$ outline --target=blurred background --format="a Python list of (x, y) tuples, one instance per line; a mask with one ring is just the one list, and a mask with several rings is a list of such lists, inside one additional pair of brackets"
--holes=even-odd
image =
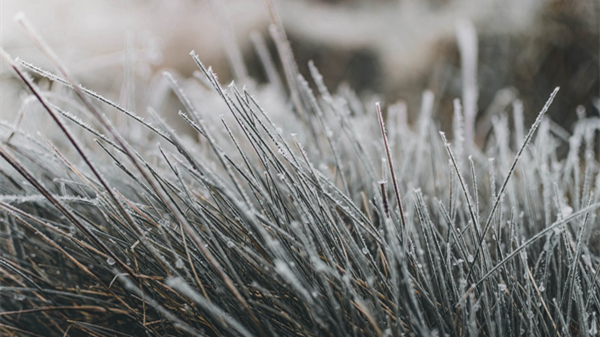
[[(580, 104), (589, 116), (598, 116), (599, 98), (600, 0), (273, 0), (287, 33), (301, 74), (308, 78), (308, 61), (313, 60), (331, 91), (353, 89), (368, 102), (378, 98), (387, 104), (402, 101), (406, 103), (409, 121), (414, 121), (418, 113), (423, 89), (433, 90), (439, 127), (445, 131), (451, 128), (452, 100), (462, 96), (461, 59), (456, 37), (457, 22), (472, 22), (477, 34), (478, 121), (490, 121), (492, 116), (511, 109), (510, 103), (516, 96), (523, 101), (527, 124), (531, 123), (555, 86), (562, 88), (550, 112), (552, 120), (567, 130), (577, 118), (575, 111)], [(50, 70), (55, 69), (33, 45), (12, 17), (21, 10), (84, 85), (143, 114), (146, 105), (151, 104), (164, 69), (183, 79), (190, 78), (197, 68), (188, 53), (194, 49), (205, 64), (212, 66), (224, 84), (234, 79), (226, 51), (238, 51), (255, 86), (266, 83), (267, 77), (252, 42), (251, 33), (262, 35), (267, 50), (281, 71), (281, 65), (268, 30), (272, 20), (264, 0), (103, 0), (1, 0), (1, 45), (14, 57), (18, 57)], [(27, 95), (7, 67), (1, 66), (1, 117), (10, 121), (21, 107), (21, 99)], [(51, 89), (50, 82), (37, 79), (42, 88)], [(163, 106), (165, 110), (177, 110), (176, 106)], [(177, 104), (175, 99), (166, 104)]]

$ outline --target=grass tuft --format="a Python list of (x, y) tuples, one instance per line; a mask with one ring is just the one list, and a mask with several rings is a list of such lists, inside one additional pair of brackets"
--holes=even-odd
[[(559, 88), (554, 90), (526, 135), (521, 102), (514, 101), (515, 140), (519, 146), (511, 150), (507, 117), (500, 117), (483, 148), (474, 143), (476, 43), (469, 25), (460, 26), (461, 53), (469, 55), (464, 119), (460, 100), (455, 100), (454, 147), (435, 127), (434, 93), (425, 92), (418, 128), (406, 124), (404, 106), (364, 105), (350, 92), (330, 93), (315, 65), (308, 64), (318, 94), (313, 93), (308, 81), (298, 74), (281, 25), (270, 28), (285, 68), (287, 88), (279, 78), (261, 36), (252, 37), (271, 83), (248, 90), (232, 85), (224, 87), (193, 51), (190, 62), (198, 64), (203, 85), (191, 91), (168, 72), (164, 76), (185, 109), (177, 114), (196, 132), (192, 137), (176, 132), (160, 114), (149, 107), (150, 121), (77, 83), (23, 16), (21, 22), (42, 51), (56, 64), (59, 75), (1, 53), (60, 130), (60, 145), (8, 123), (0, 123), (0, 315), (0, 331), (6, 335), (59, 336), (447, 336), (596, 335), (600, 321), (600, 258), (588, 235), (597, 228), (600, 167), (594, 151), (594, 134), (600, 127), (599, 120), (582, 115), (568, 141), (545, 116)], [(35, 86), (30, 72), (64, 87), (66, 99), (60, 100)], [(124, 133), (112, 123), (126, 118), (131, 132)], [(261, 108), (276, 101), (285, 102), (274, 109)], [(562, 156), (557, 150), (568, 143), (568, 154)], [(121, 116), (113, 120), (106, 116), (116, 112)]]

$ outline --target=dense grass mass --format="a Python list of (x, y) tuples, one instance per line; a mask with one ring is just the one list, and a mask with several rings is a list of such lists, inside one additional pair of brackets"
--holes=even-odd
[[(193, 53), (190, 60), (199, 66), (197, 93), (185, 90), (169, 73), (165, 76), (186, 109), (179, 114), (198, 134), (197, 138), (178, 134), (150, 108), (151, 122), (74, 82), (59, 60), (56, 75), (19, 60), (11, 61), (15, 71), (62, 132), (53, 142), (8, 123), (0, 124), (0, 331), (10, 336), (520, 336), (593, 336), (600, 325), (600, 258), (589, 237), (597, 229), (600, 177), (594, 142), (600, 120), (581, 115), (571, 134), (544, 116), (558, 90), (553, 91), (532, 126), (525, 126), (520, 102), (495, 119), (483, 149), (474, 144), (473, 87), (465, 80), (465, 119), (459, 99), (456, 103), (451, 145), (436, 126), (433, 93), (424, 92), (418, 121), (409, 126), (403, 105), (390, 105), (382, 112), (379, 105), (362, 103), (350, 90), (329, 94), (315, 66), (310, 67), (317, 94), (295, 70), (283, 32), (274, 30), (287, 79), (285, 88), (278, 82), (262, 87), (246, 83), (260, 97), (283, 102), (279, 108), (266, 111), (253, 93), (235, 85), (224, 87)], [(44, 77), (62, 87), (61, 100), (38, 89), (27, 74)], [(274, 80), (272, 60), (262, 57)], [(41, 42), (43, 52), (56, 58)]]

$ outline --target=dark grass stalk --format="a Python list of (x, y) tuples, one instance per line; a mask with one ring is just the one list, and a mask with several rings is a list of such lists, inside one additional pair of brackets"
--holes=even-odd
[(376, 102), (376, 107), (381, 131), (383, 140), (390, 171), (393, 186), (395, 194), (399, 209), (401, 222), (403, 227), (406, 227), (406, 222), (402, 205), (402, 201), (398, 186), (397, 180), (396, 179), (394, 167), (386, 133), (382, 114), (380, 104)]

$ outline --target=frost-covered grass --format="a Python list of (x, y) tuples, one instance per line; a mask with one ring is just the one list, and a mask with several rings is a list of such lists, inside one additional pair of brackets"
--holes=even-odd
[[(391, 105), (381, 113), (379, 105), (363, 104), (352, 92), (329, 93), (315, 67), (311, 65), (311, 80), (319, 90), (314, 95), (305, 79), (297, 75), (282, 30), (272, 29), (284, 62), (287, 85), (254, 86), (258, 96), (234, 85), (223, 87), (214, 74), (191, 53), (200, 70), (198, 92), (189, 92), (167, 74), (171, 86), (186, 108), (179, 115), (200, 135), (198, 139), (178, 134), (152, 109), (149, 121), (76, 83), (44, 43), (40, 49), (58, 64), (56, 75), (19, 60), (7, 60), (63, 133), (57, 144), (7, 123), (0, 124), (0, 211), (0, 331), (8, 335), (79, 336), (389, 336), (413, 335), (490, 336), (590, 336), (598, 334), (600, 302), (600, 259), (591, 252), (590, 231), (598, 228), (600, 173), (594, 146), (600, 120), (582, 115), (571, 136), (544, 116), (558, 90), (553, 91), (532, 126), (523, 125), (523, 112), (518, 100), (512, 105), (512, 127), (507, 113), (497, 118), (483, 150), (473, 144), (474, 82), (467, 83), (468, 118), (463, 120), (460, 100), (455, 102), (452, 144), (436, 129), (433, 93), (424, 92), (421, 112), (414, 126), (408, 125), (403, 105)], [(62, 101), (36, 87), (27, 74), (45, 77), (64, 88)], [(104, 115), (115, 112), (128, 117), (125, 131)], [(287, 102), (268, 111), (256, 96)], [(269, 58), (262, 56), (266, 69), (274, 69)]]

